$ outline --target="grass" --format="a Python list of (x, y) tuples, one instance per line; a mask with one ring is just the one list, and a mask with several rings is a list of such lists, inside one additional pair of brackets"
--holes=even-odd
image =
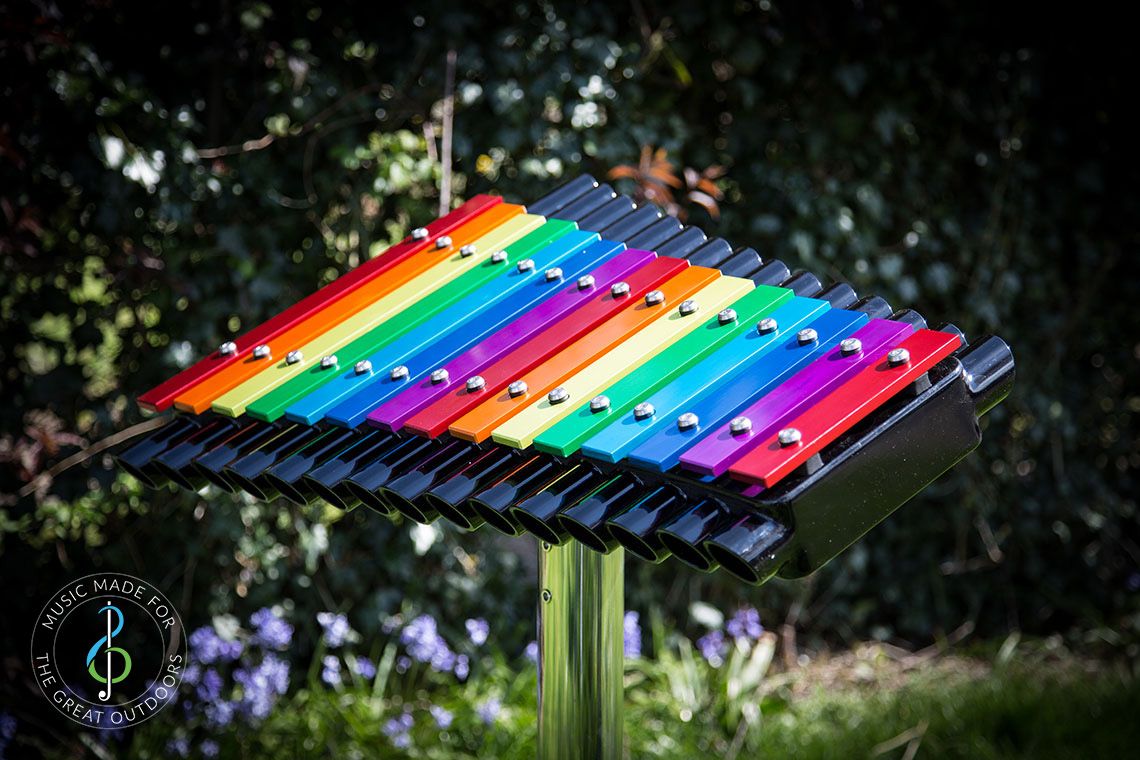
[(851, 682), (812, 684), (813, 669), (809, 667), (796, 676), (795, 684), (805, 693), (796, 698), (769, 698), (758, 730), (754, 757), (834, 758), (869, 757), (908, 758), (919, 756), (941, 758), (1089, 758), (1130, 756), (1140, 741), (1140, 689), (1132, 676), (1071, 660), (1054, 659), (1012, 663), (996, 668), (974, 660), (947, 658), (922, 664), (909, 672), (900, 672), (902, 665), (887, 667), (885, 676), (862, 684), (859, 665), (850, 670)]
[[(1130, 756), (1140, 743), (1140, 686), (1129, 666), (1082, 659), (1054, 645), (1037, 644), (984, 649), (971, 654), (906, 653), (878, 643), (797, 663), (773, 673), (776, 637), (766, 633), (759, 641), (731, 649), (721, 667), (710, 667), (684, 638), (675, 637), (652, 657), (629, 661), (626, 672), (625, 751), (630, 758), (971, 758), (1089, 758)], [(535, 669), (526, 662), (508, 663), (494, 656), (466, 684), (421, 681), (414, 673), (371, 684), (348, 684), (334, 691), (312, 682), (278, 705), (266, 722), (221, 740), (221, 757), (296, 756), (454, 758), (531, 758), (535, 752)], [(407, 711), (415, 717), (406, 748), (398, 748), (381, 730), (386, 721)], [(170, 758), (163, 735), (137, 736), (129, 755)], [(453, 713), (452, 725), (441, 730), (428, 711), (433, 704)], [(491, 699), (501, 700), (503, 709), (487, 724), (479, 708)]]

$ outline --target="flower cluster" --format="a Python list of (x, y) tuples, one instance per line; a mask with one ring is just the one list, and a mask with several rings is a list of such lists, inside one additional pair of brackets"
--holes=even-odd
[[(400, 632), (400, 639), (408, 655), (397, 663), (398, 670), (405, 671), (411, 664), (410, 660), (429, 664), (432, 669), (438, 672), (449, 672), (464, 681), (470, 673), (470, 662), (467, 655), (458, 654), (453, 651), (439, 632), (436, 620), (429, 615), (425, 614), (412, 619)], [(477, 625), (476, 633), (481, 633), (485, 641), (487, 632)], [(472, 630), (471, 623), (476, 621), (468, 621), (468, 631)], [(470, 632), (473, 642), (476, 634)]]
[(361, 677), (366, 680), (370, 680), (374, 678), (377, 672), (376, 666), (369, 658), (362, 656), (356, 656), (349, 661), (351, 669)]
[(337, 648), (343, 646), (354, 634), (345, 615), (328, 612), (322, 612), (317, 614), (317, 620), (323, 630), (324, 641), (329, 648)]
[(723, 664), (730, 642), (741, 644), (750, 644), (760, 639), (764, 632), (758, 612), (754, 607), (746, 606), (738, 609), (724, 625), (724, 629), (714, 629), (696, 641), (697, 649), (708, 663), (714, 667), (718, 667)]
[(331, 686), (338, 686), (342, 684), (341, 667), (341, 660), (335, 655), (327, 655), (323, 657), (322, 664), (321, 678), (324, 683)]
[(205, 626), (197, 629), (189, 635), (189, 646), (196, 662), (206, 665), (223, 662), (231, 662), (240, 657), (244, 649), (243, 644), (239, 640), (222, 638), (212, 626)]
[[(264, 720), (290, 686), (290, 665), (275, 652), (288, 647), (294, 628), (272, 609), (264, 608), (251, 615), (249, 632), (238, 631), (224, 635), (211, 625), (198, 628), (189, 637), (189, 662), (184, 672), (184, 683), (193, 687), (183, 705), (189, 719), (199, 718), (208, 732), (216, 732), (241, 719), (250, 724)], [(189, 756), (192, 748), (188, 736), (178, 736), (169, 743), (168, 750), (176, 756)], [(216, 756), (221, 749), (215, 741), (208, 739), (193, 747), (193, 754), (208, 757)]]
[(406, 711), (397, 716), (387, 721), (382, 728), (382, 731), (389, 739), (395, 747), (403, 749), (409, 747), (411, 743), (411, 739), (410, 732), (414, 726), (414, 719), (410, 711)]
[(279, 697), (287, 691), (290, 677), (287, 663), (272, 654), (266, 654), (258, 665), (236, 669), (233, 675), (235, 683), (241, 687), (241, 695), (238, 706), (242, 714), (252, 719), (259, 720), (266, 717)]
[(466, 620), (465, 625), (469, 637), (473, 644), (477, 646), (482, 646), (487, 640), (489, 633), (489, 624), (485, 619), (480, 618), (476, 619), (470, 619)]
[(269, 608), (262, 608), (251, 616), (250, 621), (254, 628), (253, 640), (262, 647), (269, 649), (283, 650), (287, 648), (292, 639), (294, 629), (273, 610)]
[(761, 625), (758, 611), (751, 607), (741, 607), (725, 625), (725, 632), (735, 639), (740, 640), (757, 641), (765, 631)]
[(502, 708), (501, 700), (497, 697), (491, 697), (478, 704), (475, 709), (477, 716), (488, 726), (493, 724), (498, 718)]
[(454, 716), (451, 712), (441, 706), (433, 705), (428, 709), (434, 719), (439, 729), (445, 730), (451, 726)]

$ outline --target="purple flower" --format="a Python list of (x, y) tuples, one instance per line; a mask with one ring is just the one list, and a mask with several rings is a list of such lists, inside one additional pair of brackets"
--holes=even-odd
[(744, 607), (739, 609), (725, 625), (726, 633), (735, 639), (758, 640), (764, 631), (763, 627), (760, 622), (759, 614), (757, 610), (751, 607)]
[(451, 712), (441, 706), (436, 705), (432, 705), (429, 710), (437, 725), (442, 730), (446, 730), (452, 724), (454, 716)]
[(624, 648), (624, 655), (628, 658), (639, 658), (641, 655), (641, 629), (639, 623), (639, 613), (635, 611), (626, 611), (623, 620)]
[(454, 673), (459, 680), (464, 681), (467, 679), (470, 671), (469, 660), (466, 655), (459, 655), (456, 659), (454, 667)]
[(710, 664), (714, 667), (719, 667), (723, 662), (723, 654), (725, 646), (725, 638), (723, 633), (719, 630), (714, 630), (699, 639), (696, 643), (698, 649), (706, 660)]
[(454, 669), (457, 659), (456, 655), (450, 650), (442, 639), (440, 639), (435, 650), (432, 654), (430, 661), (431, 667), (438, 672), (450, 672)]
[(351, 630), (346, 616), (329, 612), (322, 612), (317, 614), (317, 620), (323, 629), (325, 641), (330, 648), (336, 648), (341, 646), (348, 640)]
[(287, 623), (270, 608), (263, 608), (251, 615), (250, 622), (255, 627), (254, 640), (264, 648), (282, 650), (290, 644), (293, 633), (293, 626)]
[(217, 757), (219, 753), (219, 746), (215, 740), (207, 739), (200, 742), (199, 749), (203, 757), (212, 758)]
[(173, 753), (181, 757), (188, 757), (190, 751), (189, 740), (185, 737), (178, 737), (169, 741), (166, 746), (166, 751)]
[(212, 664), (218, 662), (229, 662), (235, 660), (241, 655), (243, 647), (240, 641), (231, 641), (221, 638), (212, 626), (203, 626), (192, 632), (189, 638), (189, 647), (195, 661), (204, 664)]
[(486, 725), (491, 725), (496, 721), (501, 711), (501, 701), (496, 697), (491, 697), (477, 705), (475, 709), (478, 716)]
[(227, 727), (232, 723), (235, 713), (235, 704), (225, 701), (206, 705), (203, 711), (207, 725), (213, 729), (217, 729)]
[(203, 702), (212, 702), (216, 700), (220, 697), (224, 684), (222, 676), (215, 670), (211, 668), (206, 670), (197, 689), (197, 695), (199, 700)]
[(326, 655), (322, 661), (322, 666), (321, 679), (327, 684), (331, 686), (336, 686), (342, 684), (341, 667), (341, 663), (339, 658), (334, 655)]
[(389, 738), (393, 745), (399, 748), (407, 748), (411, 744), (410, 732), (414, 725), (414, 719), (410, 712), (406, 711), (404, 713), (387, 721), (382, 728), (382, 732)]
[(271, 654), (267, 654), (259, 665), (253, 668), (240, 668), (234, 671), (234, 679), (242, 688), (242, 695), (239, 706), (245, 714), (254, 719), (263, 719), (268, 715), (276, 701), (277, 697), (285, 693), (289, 683), (288, 664)]
[(191, 662), (185, 669), (183, 673), (183, 683), (192, 686), (196, 685), (200, 680), (202, 672), (201, 668), (197, 663)]
[(369, 659), (362, 656), (356, 656), (352, 661), (353, 668), (358, 675), (367, 680), (374, 678), (377, 672), (375, 664)]
[(479, 618), (477, 619), (467, 619), (465, 623), (466, 629), (471, 640), (476, 646), (482, 646), (486, 641), (489, 634), (489, 624), (485, 619)]
[(420, 662), (430, 662), (442, 642), (439, 636), (436, 622), (430, 615), (421, 615), (411, 621), (401, 632), (401, 640), (411, 657)]
[(539, 656), (539, 650), (537, 641), (531, 641), (526, 647), (524, 653), (526, 658), (533, 663), (537, 664)]
[[(439, 634), (436, 622), (430, 615), (421, 615), (412, 620), (401, 632), (400, 637), (410, 656), (417, 661), (427, 663), (438, 672), (454, 672), (461, 661)], [(462, 668), (467, 669), (465, 660)]]

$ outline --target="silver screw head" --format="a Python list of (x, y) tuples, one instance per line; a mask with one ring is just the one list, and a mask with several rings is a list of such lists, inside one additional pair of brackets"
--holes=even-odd
[(687, 299), (680, 304), (678, 311), (681, 316), (688, 316), (695, 313), (699, 310), (699, 305), (697, 301), (693, 299)]
[(623, 297), (629, 294), (630, 290), (628, 283), (624, 282), (617, 282), (611, 286), (611, 295), (615, 298)]
[(774, 318), (768, 317), (761, 320), (757, 325), (758, 333), (762, 335), (774, 333), (778, 328), (778, 322)]
[(478, 375), (474, 375), (466, 380), (466, 390), (469, 392), (475, 392), (483, 389), (486, 384), (484, 378)]
[(518, 380), (509, 384), (508, 389), (508, 393), (511, 398), (516, 398), (525, 394), (528, 392), (528, 386), (526, 382), (522, 380)]
[(678, 428), (683, 431), (697, 427), (699, 423), (699, 419), (697, 415), (691, 412), (687, 412), (680, 415), (677, 420)]
[(847, 338), (840, 342), (840, 350), (843, 356), (849, 356), (862, 352), (862, 345), (860, 340), (856, 338)]
[(645, 299), (645, 303), (649, 306), (655, 306), (664, 303), (665, 299), (664, 293), (659, 290), (653, 290), (646, 294)]
[(229, 356), (237, 353), (237, 345), (232, 341), (226, 341), (219, 346), (218, 351), (222, 356)]
[(797, 340), (801, 345), (805, 345), (815, 343), (818, 339), (817, 331), (811, 328), (804, 328), (797, 333)]
[(461, 257), (466, 258), (474, 255), (477, 251), (477, 247), (473, 244), (466, 244), (460, 248), (460, 253)]
[(634, 415), (635, 419), (640, 420), (649, 418), (655, 415), (656, 411), (654, 406), (648, 402), (643, 402), (636, 405), (634, 409)]
[(731, 323), (737, 321), (737, 312), (731, 308), (726, 308), (718, 313), (718, 322), (722, 325)]
[(910, 359), (910, 355), (908, 350), (904, 348), (897, 348), (890, 351), (887, 356), (890, 366), (900, 366), (909, 363)]
[(390, 379), (394, 381), (398, 381), (406, 379), (409, 377), (409, 369), (404, 365), (399, 365), (390, 370)]
[(452, 244), (452, 240), (450, 236), (445, 235), (436, 239), (435, 243), (436, 249), (442, 249), (450, 247)]
[(519, 272), (523, 273), (535, 270), (535, 262), (531, 259), (528, 258), (521, 261), (517, 264), (517, 268)]
[(562, 269), (558, 267), (553, 267), (545, 271), (545, 278), (548, 282), (562, 279), (563, 275)]
[(752, 421), (747, 417), (743, 416), (739, 416), (730, 420), (730, 432), (734, 435), (740, 435), (752, 431)]
[(336, 355), (329, 355), (321, 357), (320, 366), (323, 369), (329, 369), (337, 366), (338, 361)]
[(271, 357), (271, 350), (269, 344), (260, 344), (254, 348), (252, 354), (255, 359), (263, 359)]
[(417, 241), (421, 241), (425, 239), (429, 236), (429, 231), (423, 227), (419, 227), (412, 230), (411, 235), (412, 239)]
[(581, 290), (592, 288), (595, 284), (595, 278), (591, 275), (587, 274), (578, 278), (577, 283), (577, 287)]
[(435, 370), (431, 373), (430, 378), (432, 384), (441, 384), (449, 379), (449, 371), (443, 368)]
[(569, 393), (565, 388), (560, 386), (550, 391), (547, 397), (548, 401), (552, 404), (558, 404), (566, 401), (569, 397)]
[(491, 262), (497, 264), (506, 262), (508, 258), (508, 253), (504, 250), (498, 250), (493, 253), (491, 257)]
[(778, 436), (778, 441), (782, 447), (786, 447), (794, 445), (800, 442), (802, 438), (801, 432), (795, 428), (786, 428), (779, 431)]
[(357, 375), (362, 375), (371, 373), (373, 368), (371, 362), (367, 360), (362, 360), (355, 363), (354, 368), (354, 373)]
[(604, 411), (610, 407), (610, 399), (604, 395), (599, 395), (590, 400), (590, 408), (591, 412), (596, 413)]

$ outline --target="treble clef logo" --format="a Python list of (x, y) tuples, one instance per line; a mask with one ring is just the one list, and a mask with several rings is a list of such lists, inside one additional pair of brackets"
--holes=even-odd
[[(98, 699), (105, 701), (110, 699), (112, 691), (112, 684), (121, 682), (129, 675), (132, 665), (131, 657), (123, 648), (112, 646), (112, 639), (122, 631), (124, 623), (124, 617), (121, 611), (109, 601), (99, 612), (106, 614), (106, 635), (98, 639), (89, 650), (86, 659), (89, 674), (98, 682), (106, 684), (106, 688), (98, 692)], [(116, 653), (123, 659), (123, 670), (119, 675), (113, 675), (112, 655)], [(102, 649), (105, 655), (103, 662), (104, 674), (98, 672), (96, 659)], [(117, 623), (112, 631), (112, 612), (117, 618)]]

